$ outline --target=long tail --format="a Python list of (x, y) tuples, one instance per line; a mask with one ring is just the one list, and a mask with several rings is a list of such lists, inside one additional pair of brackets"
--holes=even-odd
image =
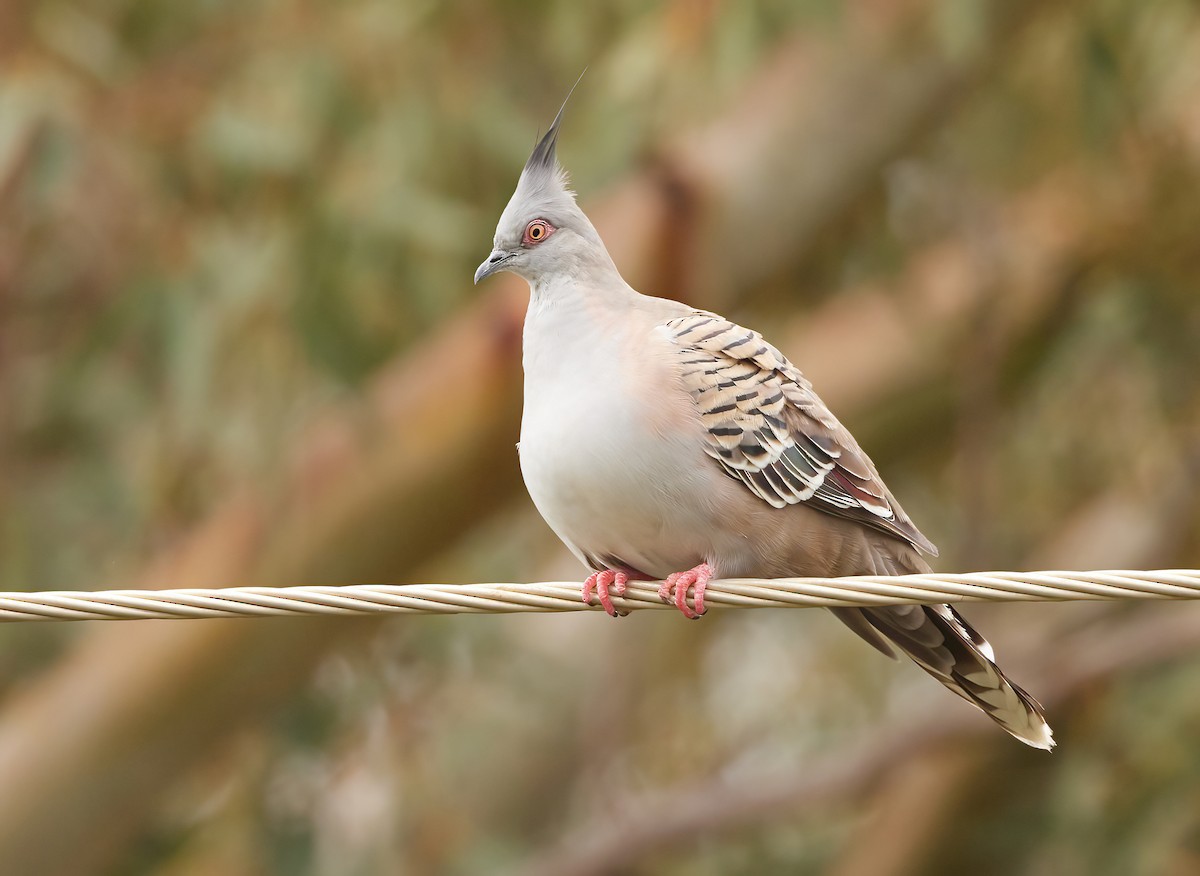
[[(992, 646), (949, 605), (918, 606), (906, 605), (872, 608), (833, 608), (834, 613), (855, 632), (884, 653), (894, 658), (893, 645), (954, 693), (976, 706), (1015, 738), (1033, 747), (1049, 750), (1056, 744), (1041, 706), (1035, 699), (1009, 680), (997, 665)], [(904, 574), (930, 571), (926, 563), (907, 545), (889, 538), (871, 538), (876, 569), (872, 574)]]

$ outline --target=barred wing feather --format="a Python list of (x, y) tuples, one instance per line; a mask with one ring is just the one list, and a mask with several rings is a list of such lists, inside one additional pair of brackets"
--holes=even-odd
[(854, 519), (906, 541), (936, 557), (936, 547), (915, 527), (885, 486), (876, 469), (847, 429), (833, 416), (798, 369), (760, 335), (712, 313), (697, 311), (668, 321), (662, 326), (679, 352), (682, 381), (698, 407), (706, 433), (706, 451), (728, 475), (743, 482), (750, 491), (776, 508), (805, 501), (827, 512)]

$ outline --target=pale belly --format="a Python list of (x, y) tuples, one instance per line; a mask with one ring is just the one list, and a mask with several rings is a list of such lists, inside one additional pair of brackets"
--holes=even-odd
[(531, 497), (548, 524), (589, 568), (623, 567), (659, 578), (712, 559), (712, 522), (717, 509), (703, 498), (714, 469), (688, 419), (695, 416), (688, 397), (649, 397), (641, 387), (628, 386), (630, 380), (657, 380), (657, 385), (672, 386), (668, 375), (628, 375), (599, 361), (565, 364), (554, 373), (527, 380), (520, 449), (521, 469)]

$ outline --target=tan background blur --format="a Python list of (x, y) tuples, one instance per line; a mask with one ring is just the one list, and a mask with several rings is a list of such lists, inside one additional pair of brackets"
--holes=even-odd
[[(883, 0), (741, 3), (178, 2), (19, 0), (0, 5), (0, 588), (31, 589), (570, 579), (583, 575), (530, 507), (515, 461), (524, 284), (507, 277), (475, 290), (469, 282), (528, 151), (585, 64), (558, 151), (627, 278), (643, 291), (677, 297), (761, 328), (797, 362), (872, 455), (914, 519), (942, 549), (941, 570), (1200, 566), (1200, 11), (1193, 3)], [(1023, 748), (909, 666), (885, 662), (823, 612), (714, 612), (698, 624), (663, 615), (154, 623), (0, 626), (0, 869), (6, 874), (919, 874), (1182, 874), (1200, 871), (1200, 605), (974, 607), (970, 612), (1018, 680), (1046, 702), (1061, 745), (1052, 756)]]

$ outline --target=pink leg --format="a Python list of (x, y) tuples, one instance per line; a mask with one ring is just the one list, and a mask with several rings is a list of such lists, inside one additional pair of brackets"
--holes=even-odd
[[(708, 581), (713, 577), (714, 571), (708, 563), (703, 563), (690, 570), (671, 574), (659, 588), (659, 597), (668, 602), (673, 601), (677, 608), (689, 619), (699, 618), (705, 612), (704, 595)], [(687, 595), (689, 588), (693, 589), (694, 610), (687, 604)]]
[(609, 616), (617, 617), (619, 613), (612, 601), (610, 593), (610, 587), (613, 594), (620, 596), (625, 595), (629, 574), (623, 571), (605, 570), (599, 572), (595, 572), (585, 580), (582, 590), (582, 601), (590, 606), (593, 592), (597, 595), (601, 605)]

